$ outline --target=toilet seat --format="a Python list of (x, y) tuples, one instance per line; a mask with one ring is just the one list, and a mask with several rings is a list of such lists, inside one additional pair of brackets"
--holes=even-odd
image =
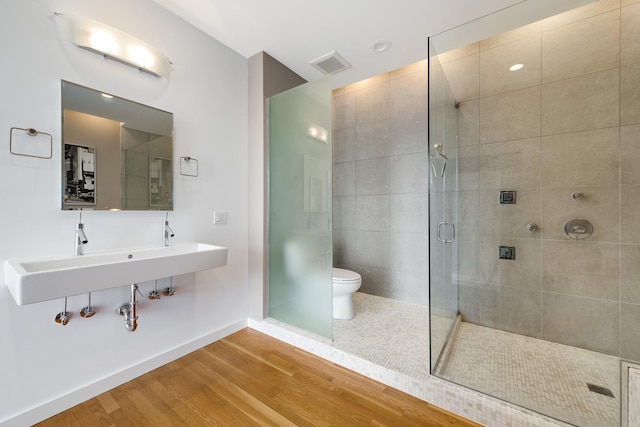
[(357, 282), (361, 280), (361, 276), (357, 273), (352, 271), (339, 268), (333, 268), (333, 282), (338, 284), (343, 283), (352, 283)]

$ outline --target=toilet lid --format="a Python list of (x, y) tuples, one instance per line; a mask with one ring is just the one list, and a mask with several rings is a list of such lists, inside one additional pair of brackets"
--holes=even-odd
[(333, 282), (351, 282), (361, 280), (361, 276), (357, 273), (352, 271), (339, 268), (333, 268)]

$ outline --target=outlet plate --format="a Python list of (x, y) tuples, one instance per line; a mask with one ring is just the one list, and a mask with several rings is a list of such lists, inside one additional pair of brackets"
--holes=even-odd
[(214, 211), (214, 224), (226, 224), (227, 222), (227, 212), (225, 211)]

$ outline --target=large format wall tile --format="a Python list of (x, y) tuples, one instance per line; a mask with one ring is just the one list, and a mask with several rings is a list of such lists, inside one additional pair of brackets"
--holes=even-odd
[(480, 189), (506, 189), (539, 188), (541, 183), (540, 142), (540, 137), (520, 140), (487, 144), (481, 144), (480, 149), (479, 165), (480, 181)]
[(333, 230), (333, 251), (334, 265), (337, 266), (349, 264), (355, 264), (356, 260), (356, 232), (352, 230)]
[(621, 65), (624, 66), (640, 62), (640, 25), (637, 24), (640, 22), (640, 4), (635, 4), (632, 6), (621, 8), (621, 37), (620, 41), (621, 57)]
[(542, 162), (543, 187), (547, 188), (554, 187), (597, 185), (618, 185), (619, 174), (618, 170), (619, 154), (619, 131), (616, 127), (584, 132), (580, 132), (543, 137), (541, 146)]
[(610, 301), (545, 292), (542, 294), (542, 339), (614, 355), (618, 355), (620, 347), (620, 304), (616, 301)]
[(495, 48), (502, 45), (512, 43), (520, 40), (537, 36), (539, 39), (541, 31), (541, 22), (538, 21), (497, 35), (480, 41), (480, 52)]
[[(532, 232), (527, 229), (527, 223), (540, 224), (540, 190), (536, 189), (518, 190), (515, 204), (500, 204), (500, 194), (499, 190), (479, 191), (479, 203), (478, 226), (480, 237), (501, 237), (527, 239), (538, 239), (540, 235), (536, 232)], [(512, 190), (508, 186), (505, 190)]]
[(390, 159), (390, 194), (426, 192), (429, 180), (428, 172), (429, 168), (428, 163), (429, 161), (427, 153), (418, 153), (414, 154), (393, 156)]
[(389, 252), (390, 244), (389, 233), (385, 232), (365, 231), (356, 231), (355, 235), (356, 249), (355, 264), (371, 267), (385, 268), (389, 268)]
[(389, 206), (390, 214), (390, 230), (394, 232), (427, 233), (428, 229), (427, 198), (427, 193), (416, 193), (414, 194), (391, 194)]
[[(509, 92), (516, 90), (540, 85), (540, 36), (536, 35), (497, 47), (480, 53), (480, 96), (484, 97)], [(515, 64), (523, 64), (524, 68), (511, 72), (510, 67)]]
[(360, 160), (356, 162), (356, 166), (355, 181), (356, 185), (355, 192), (358, 195), (377, 195), (389, 193), (389, 157), (366, 160)]
[(366, 123), (389, 119), (389, 83), (385, 82), (380, 84), (371, 85), (355, 93), (356, 99), (355, 103), (356, 109), (356, 123), (359, 125)]
[[(512, 288), (523, 288), (539, 292), (541, 283), (540, 268), (541, 257), (540, 252), (540, 240), (481, 238), (478, 242), (478, 266), (482, 280), (486, 283)], [(512, 246), (516, 248), (516, 260), (499, 259), (499, 246)]]
[(544, 291), (618, 301), (620, 289), (619, 284), (619, 246), (615, 244), (601, 243), (589, 243), (577, 241), (558, 241), (542, 240), (542, 287)]
[(347, 162), (345, 163), (338, 163), (334, 165), (333, 174), (333, 192), (334, 196), (344, 196), (355, 195), (356, 174), (355, 173), (355, 162)]
[(540, 326), (541, 322), (541, 303), (539, 291), (534, 291), (525, 289), (507, 288), (499, 286), (490, 286), (485, 288), (481, 318), (482, 325), (485, 326), (523, 335), (539, 338), (541, 334)]
[(570, 24), (604, 13), (620, 8), (620, 0), (598, 0), (581, 7), (554, 16), (541, 21), (543, 31), (547, 31), (552, 29)]
[(421, 72), (414, 72), (410, 74), (405, 74), (398, 78), (393, 78), (390, 82), (390, 115), (389, 122), (390, 154), (394, 155), (428, 151), (428, 114), (427, 79), (426, 68), (418, 67)]
[(429, 263), (428, 234), (406, 233), (390, 233), (390, 266), (392, 270), (427, 274), (429, 271), (428, 267)]
[(640, 201), (640, 185), (622, 185), (620, 189), (621, 203), (620, 207), (621, 213), (621, 242), (628, 243), (640, 244), (640, 217), (639, 213)]
[[(542, 238), (562, 240), (567, 239), (564, 229), (565, 223), (572, 219), (585, 219), (593, 223), (593, 233), (588, 239), (589, 243), (595, 241), (616, 243), (620, 241), (619, 201), (618, 186), (608, 186), (606, 187), (570, 187), (554, 189), (544, 189), (542, 195), (542, 211), (541, 232)], [(573, 192), (582, 192), (584, 195), (582, 199), (574, 200), (572, 196)]]
[[(455, 157), (448, 153), (449, 157), (449, 162), (447, 163), (446, 184), (447, 190), (453, 191), (458, 190), (462, 191), (473, 190), (477, 190), (479, 186), (479, 145), (473, 145), (458, 148)], [(452, 172), (456, 170), (456, 165), (453, 161), (457, 162), (457, 176)]]
[(427, 306), (429, 301), (429, 277), (427, 273), (419, 273), (390, 270), (391, 291), (389, 297), (425, 306)]
[(640, 62), (635, 64), (624, 66), (620, 69), (620, 124), (624, 125), (640, 123), (640, 86), (637, 81), (640, 81)]
[(637, 327), (640, 325), (640, 305), (634, 304), (627, 304), (623, 302), (621, 306), (621, 356), (626, 359), (632, 360), (636, 362), (640, 362), (640, 328)]
[(621, 184), (626, 185), (631, 184), (635, 185), (640, 184), (640, 160), (640, 125), (633, 125), (629, 126), (620, 126), (620, 154)]
[(540, 135), (540, 91), (539, 87), (534, 87), (501, 94), (480, 99), (480, 143), (496, 142), (536, 137)]
[(446, 80), (456, 101), (462, 101), (479, 98), (479, 54), (472, 54), (474, 55), (465, 56), (449, 62), (442, 63), (442, 68), (446, 76)]
[(638, 277), (640, 277), (640, 246), (636, 245), (621, 245), (621, 250), (620, 254), (621, 258), (620, 265), (621, 271), (621, 275), (620, 279), (621, 283), (621, 301), (634, 304), (640, 304), (640, 281), (638, 281)]
[(389, 156), (389, 120), (381, 120), (379, 121), (368, 122), (362, 123), (358, 122), (356, 126), (356, 160), (360, 160), (367, 159), (385, 157)]
[(579, 21), (553, 30), (542, 33), (542, 82), (547, 83), (595, 72), (619, 67), (620, 17), (619, 9)]
[(333, 163), (341, 163), (355, 160), (356, 148), (356, 135), (354, 127), (346, 127), (348, 128), (334, 129), (333, 134)]
[(354, 230), (356, 217), (355, 214), (356, 211), (355, 196), (337, 196), (333, 198), (333, 229), (339, 229)]
[(359, 273), (362, 279), (362, 283), (359, 292), (361, 292), (384, 297), (391, 297), (391, 281), (390, 270), (382, 268), (371, 267), (359, 265), (344, 265), (339, 267)]
[(333, 102), (333, 129), (341, 129), (355, 126), (355, 118), (356, 114), (355, 101), (355, 93), (350, 93), (343, 95), (334, 97)]
[(543, 85), (541, 102), (542, 120), (541, 118), (542, 135), (551, 135), (617, 126), (619, 122), (619, 69), (614, 69), (586, 75)]
[(458, 103), (457, 126), (458, 131), (457, 134), (457, 146), (477, 145), (479, 142), (479, 99), (474, 100), (462, 101)]
[(389, 195), (374, 195), (372, 196), (356, 196), (355, 208), (356, 212), (355, 217), (355, 228), (358, 230), (381, 231), (389, 231)]

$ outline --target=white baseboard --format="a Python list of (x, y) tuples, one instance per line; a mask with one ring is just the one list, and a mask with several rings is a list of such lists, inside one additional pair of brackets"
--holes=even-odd
[(0, 421), (0, 425), (4, 427), (21, 427), (35, 424), (81, 403), (164, 365), (240, 330), (248, 326), (246, 319), (234, 323), (202, 336), (142, 362), (118, 372), (110, 376), (56, 398), (48, 402), (6, 419)]

